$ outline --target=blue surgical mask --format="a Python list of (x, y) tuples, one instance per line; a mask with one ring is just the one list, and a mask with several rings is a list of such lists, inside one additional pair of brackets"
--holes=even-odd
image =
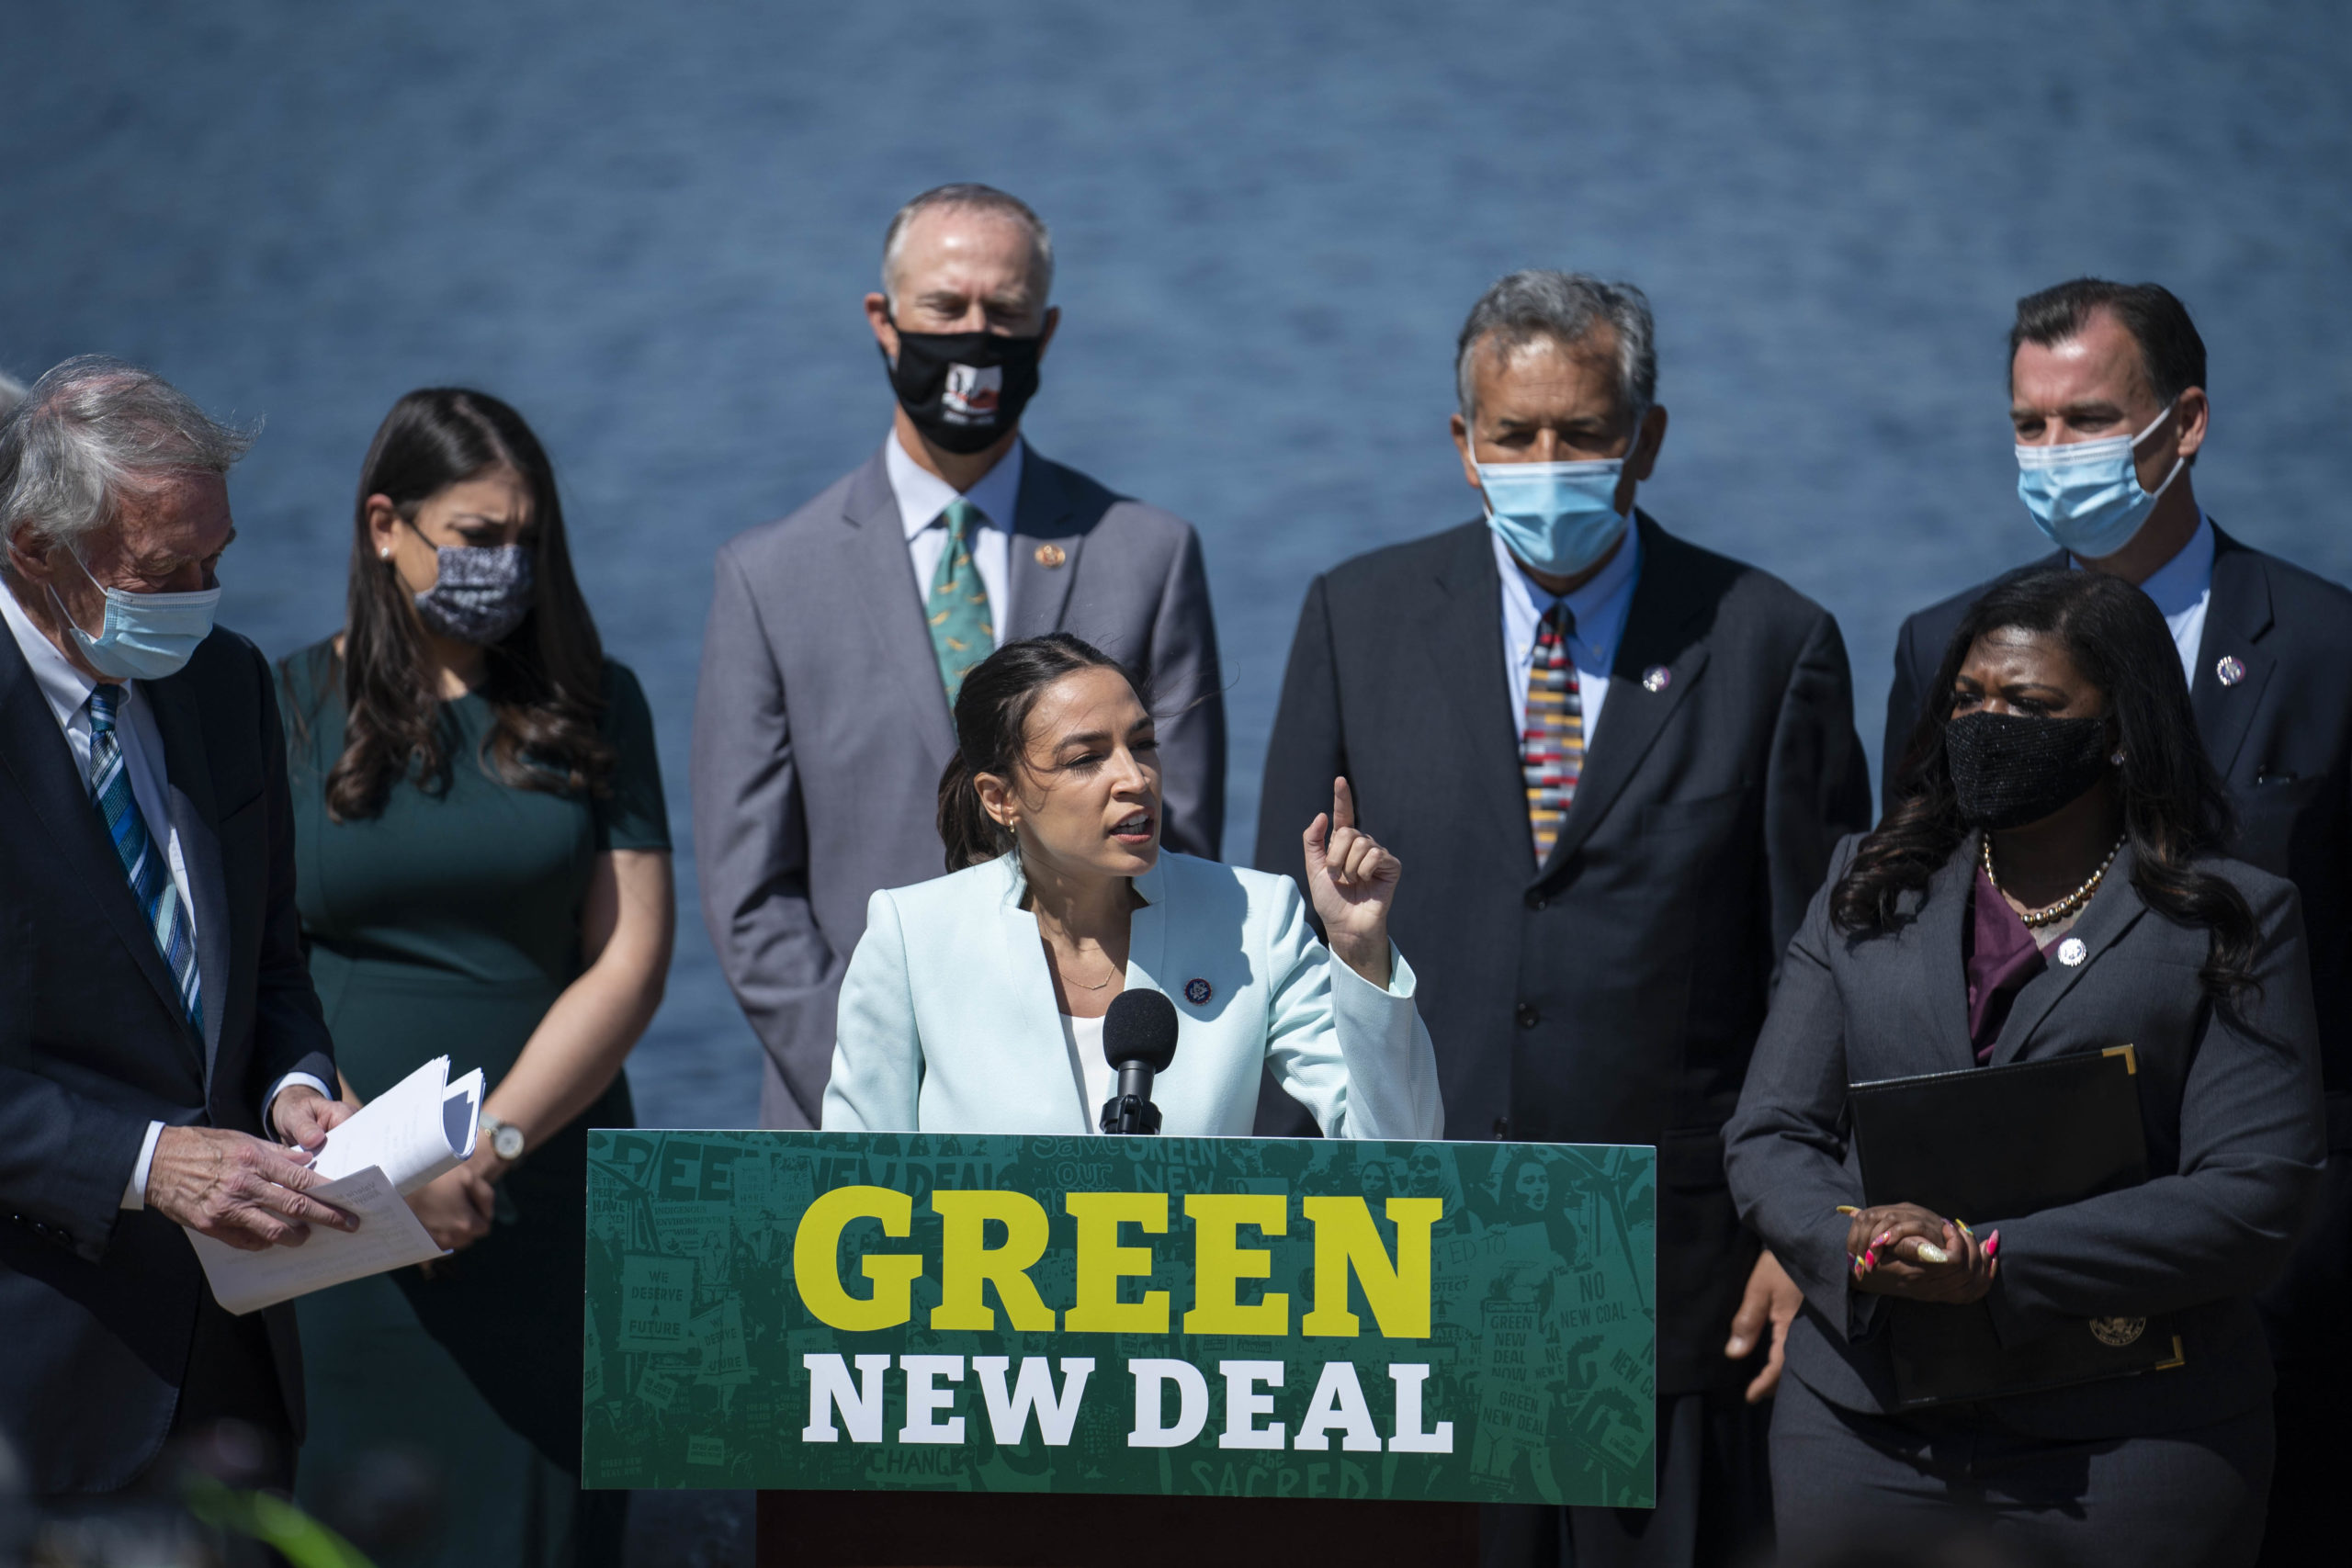
[(2122, 436), (2057, 446), (2018, 446), (2018, 493), (2038, 526), (2052, 541), (2077, 558), (2100, 558), (2114, 555), (2129, 544), (2187, 462), (2179, 458), (2154, 493), (2144, 491), (2138, 480), (2134, 453), (2174, 412), (2171, 404), (2136, 436)]
[(101, 631), (95, 637), (82, 629), (59, 598), (58, 603), (74, 643), (91, 667), (110, 681), (157, 680), (177, 673), (213, 629), (220, 588), (178, 592), (133, 592), (99, 584), (76, 553), (75, 563), (104, 595), (106, 607)]
[(1577, 575), (1602, 558), (1621, 536), (1628, 518), (1614, 508), (1624, 458), (1600, 460), (1489, 464), (1475, 464), (1488, 509), (1487, 522), (1520, 561), (1539, 571), (1564, 576)]

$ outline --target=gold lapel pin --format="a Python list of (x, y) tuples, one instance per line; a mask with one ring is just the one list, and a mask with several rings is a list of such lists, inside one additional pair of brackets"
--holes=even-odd
[(1061, 567), (1068, 558), (1065, 550), (1057, 545), (1051, 543), (1045, 543), (1037, 546), (1034, 553), (1034, 560), (1043, 568), (1052, 569)]

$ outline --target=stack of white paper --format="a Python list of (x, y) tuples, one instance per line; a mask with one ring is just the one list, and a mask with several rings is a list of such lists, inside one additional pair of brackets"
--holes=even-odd
[(237, 1315), (336, 1284), (444, 1256), (403, 1199), (472, 1156), (484, 1081), (478, 1069), (449, 1084), (446, 1055), (429, 1062), (331, 1132), (311, 1168), (330, 1180), (308, 1194), (353, 1214), (360, 1225), (352, 1233), (314, 1224), (303, 1244), (246, 1252), (191, 1231), (189, 1237), (220, 1305)]

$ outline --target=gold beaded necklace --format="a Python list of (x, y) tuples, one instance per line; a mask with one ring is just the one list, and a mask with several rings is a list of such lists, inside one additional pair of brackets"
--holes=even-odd
[[(2042, 908), (2018, 911), (2019, 919), (2030, 930), (2054, 924), (2079, 910), (2094, 894), (2124, 842), (2124, 836), (2120, 835), (2098, 866), (2080, 886), (2063, 899)], [(1982, 865), (1985, 875), (1996, 893), (2002, 892), (1993, 866), (1993, 849), (1991, 837), (1988, 832), (1982, 840)]]

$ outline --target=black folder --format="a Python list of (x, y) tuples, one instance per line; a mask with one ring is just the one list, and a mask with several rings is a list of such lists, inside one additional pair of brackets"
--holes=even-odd
[[(2102, 1052), (1853, 1085), (1849, 1111), (1869, 1204), (1915, 1203), (1948, 1218), (1968, 1221), (1981, 1238), (1988, 1222), (2009, 1220), (2142, 1183), (2148, 1178), (2133, 1048), (2122, 1044)], [(1898, 1405), (1906, 1409), (2022, 1393), (2181, 1365), (2186, 1354), (2177, 1328), (2166, 1318), (2111, 1317), (2078, 1320), (2025, 1344), (2003, 1346), (1984, 1302), (1959, 1306), (1885, 1299)]]

